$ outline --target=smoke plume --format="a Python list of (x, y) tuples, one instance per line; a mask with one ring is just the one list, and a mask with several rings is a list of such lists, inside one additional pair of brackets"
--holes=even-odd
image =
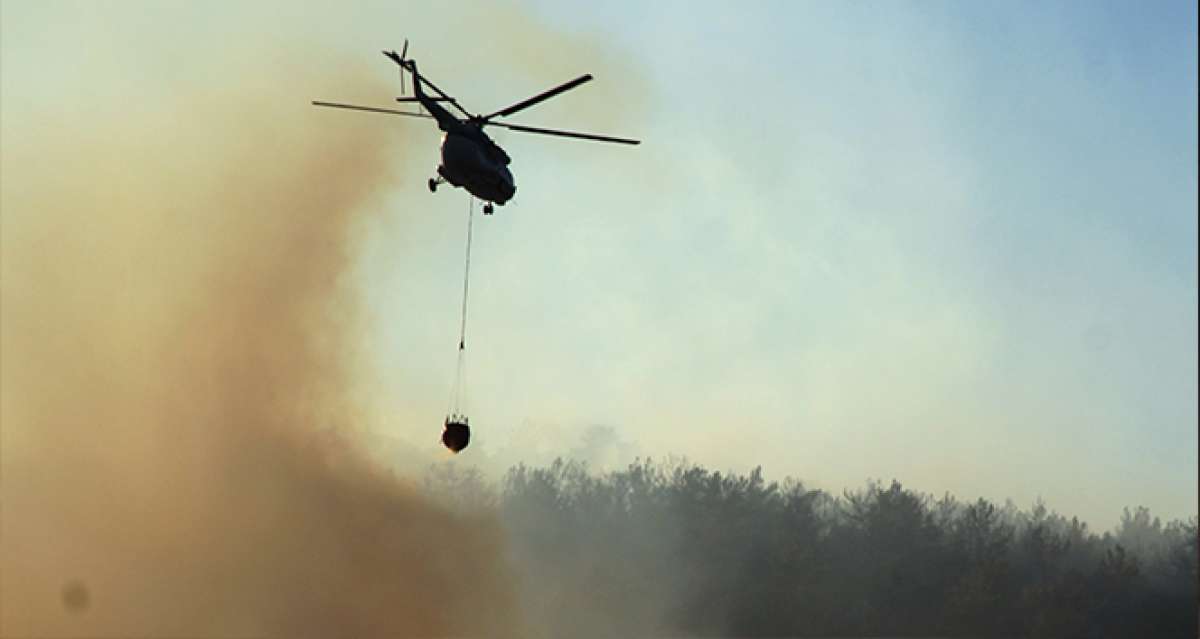
[[(256, 66), (230, 54), (220, 74), (179, 93), (180, 81), (122, 101), (121, 109), (7, 112), (3, 154), (2, 426), (3, 430), (0, 632), (7, 636), (414, 636), (523, 634), (499, 525), (493, 512), (466, 514), (440, 507), (407, 482), (370, 462), (352, 435), (364, 417), (356, 411), (354, 378), (364, 359), (355, 294), (345, 279), (364, 218), (388, 213), (379, 196), (402, 149), (394, 128), (369, 119), (317, 117), (281, 66), (285, 51)], [(387, 94), (386, 76), (361, 72), (362, 61), (331, 60), (304, 73), (340, 98)]]

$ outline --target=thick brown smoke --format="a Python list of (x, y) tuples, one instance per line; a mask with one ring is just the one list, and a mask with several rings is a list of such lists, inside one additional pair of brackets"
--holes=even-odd
[[(348, 433), (360, 425), (353, 396), (355, 371), (361, 360), (355, 295), (346, 278), (362, 216), (390, 214), (378, 196), (395, 178), (398, 132), (375, 119), (317, 117), (284, 70), (269, 65), (228, 74), (183, 95), (140, 95), (112, 111), (41, 113), (6, 131), (3, 154), (2, 442), (0, 549), (0, 634), (7, 636), (516, 636), (521, 632), (500, 530), (491, 513), (468, 516), (447, 511), (369, 461)], [(338, 98), (388, 95), (387, 76), (359, 72), (362, 60), (303, 71)]]

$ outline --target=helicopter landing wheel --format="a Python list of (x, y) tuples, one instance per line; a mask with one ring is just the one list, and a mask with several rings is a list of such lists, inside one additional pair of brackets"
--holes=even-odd
[(494, 213), (494, 209), (493, 204), (489, 202), (484, 205), (483, 210), (484, 215), (491, 215)]
[(432, 193), (436, 192), (438, 181), (432, 178), (430, 178), (427, 183), (429, 191)]

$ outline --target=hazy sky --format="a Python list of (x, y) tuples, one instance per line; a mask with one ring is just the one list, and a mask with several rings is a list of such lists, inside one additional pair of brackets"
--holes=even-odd
[[(1126, 505), (1142, 504), (1169, 518), (1197, 512), (1197, 17), (1194, 3), (843, 3), (545, 2), (502, 7), (489, 4), (379, 2), (313, 9), (298, 3), (219, 7), (4, 4), (4, 109), (54, 109), (83, 98), (95, 109), (134, 102), (140, 81), (221, 83), (222, 68), (212, 61), (226, 39), (251, 42), (268, 59), (282, 42), (303, 42), (313, 60), (335, 55), (394, 79), (395, 68), (377, 52), (411, 39), (410, 52), (434, 81), (475, 111), (490, 112), (587, 71), (597, 80), (510, 119), (515, 122), (642, 138), (635, 149), (494, 131), (513, 159), (517, 196), (491, 218), (478, 218), (468, 342), (470, 407), (477, 440), (465, 454), (485, 464), (544, 459), (584, 448), (599, 463), (681, 454), (705, 466), (791, 475), (832, 491), (893, 477), (921, 490), (1029, 503), (1039, 495), (1053, 508), (1108, 528)], [(434, 452), (453, 374), (467, 195), (448, 188), (428, 194), (439, 133), (425, 122), (332, 111), (313, 118), (377, 118), (381, 134), (401, 137), (395, 186), (365, 234), (361, 261), (352, 276), (370, 302), (372, 330), (364, 338), (372, 372), (361, 390), (373, 433)], [(310, 99), (356, 99), (386, 106), (394, 94), (346, 96), (296, 73), (294, 103), (246, 107), (307, 110)], [(82, 75), (107, 61), (140, 61), (111, 78)]]

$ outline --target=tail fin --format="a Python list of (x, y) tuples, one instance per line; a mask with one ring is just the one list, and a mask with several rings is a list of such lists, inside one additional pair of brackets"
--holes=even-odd
[(383, 54), (394, 61), (402, 67), (407, 68), (406, 64), (408, 60), (406, 56), (408, 45), (408, 40), (406, 39), (403, 46), (401, 54), (397, 54), (394, 50), (390, 51), (382, 51)]

